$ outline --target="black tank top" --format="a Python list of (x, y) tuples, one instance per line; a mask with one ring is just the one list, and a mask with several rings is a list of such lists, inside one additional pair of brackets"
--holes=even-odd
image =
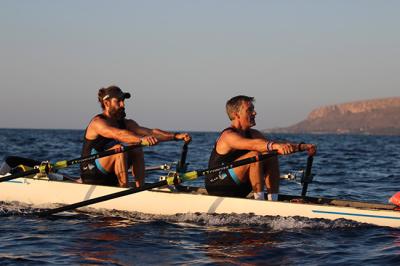
[[(91, 155), (93, 150), (97, 152), (101, 152), (108, 149), (116, 144), (116, 141), (114, 139), (108, 138), (98, 135), (96, 139), (90, 140), (86, 138), (87, 128), (86, 129), (84, 135), (83, 146), (81, 156), (84, 157)], [(122, 129), (126, 129), (125, 119), (121, 119), (123, 120), (118, 121), (118, 128)], [(89, 162), (85, 162), (80, 165), (81, 171), (82, 171), (86, 170), (88, 163)], [(103, 119), (107, 119), (106, 118), (103, 114), (97, 114), (92, 120), (97, 117), (99, 117)], [(114, 145), (111, 144), (115, 143)]]
[[(212, 152), (210, 156), (208, 167), (210, 168), (228, 164), (236, 160), (236, 159), (249, 152), (249, 150), (235, 150), (231, 151), (226, 154), (222, 155), (217, 152), (216, 150), (216, 146), (218, 141), (221, 136), (225, 131), (230, 130), (237, 132), (238, 132), (238, 130), (232, 127), (231, 127), (224, 129), (220, 134), (214, 145)], [(245, 130), (245, 138), (251, 138), (251, 133), (248, 129), (246, 132)]]

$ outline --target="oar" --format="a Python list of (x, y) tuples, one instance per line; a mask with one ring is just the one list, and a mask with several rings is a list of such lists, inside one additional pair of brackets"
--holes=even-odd
[[(182, 148), (180, 159), (177, 163), (177, 164), (176, 168), (177, 172), (185, 172), (186, 170), (186, 161), (188, 149), (188, 143), (185, 142)], [(173, 163), (169, 164), (166, 164), (158, 166), (153, 166), (147, 167), (146, 166), (145, 171), (166, 170), (170, 170), (171, 166)]]
[(147, 172), (152, 171), (162, 170), (167, 171), (171, 169), (172, 165), (177, 164), (177, 162), (174, 162), (170, 163), (166, 163), (161, 165), (151, 166), (145, 167), (145, 171)]
[[(187, 166), (186, 161), (188, 149), (188, 144), (190, 143), (185, 142), (182, 148), (180, 159), (176, 167), (176, 171), (179, 173), (183, 173), (187, 171)], [(182, 186), (179, 184), (175, 184), (175, 187), (178, 191), (182, 189)]]
[(312, 182), (313, 177), (311, 173), (312, 166), (313, 160), (313, 156), (308, 156), (307, 160), (307, 164), (305, 172), (303, 177), (301, 181), (301, 182), (303, 186), (301, 196), (304, 197), (305, 197), (307, 192), (308, 186), (308, 184)]
[(185, 172), (186, 170), (186, 161), (188, 149), (188, 143), (185, 142), (182, 148), (181, 156), (179, 162), (177, 166), (177, 172)]
[(218, 167), (206, 169), (204, 170), (196, 170), (188, 172), (181, 174), (179, 174), (179, 178), (183, 181), (189, 181), (194, 180), (200, 176), (204, 176), (205, 175), (214, 173), (218, 173), (222, 171), (252, 163), (265, 160), (266, 159), (270, 157), (278, 155), (277, 151), (272, 151), (272, 152), (251, 157), (236, 161), (234, 161), (226, 165)]
[(3, 177), (0, 178), (0, 182), (12, 180), (17, 178), (35, 174), (40, 173), (46, 173), (46, 174), (50, 172), (50, 170), (55, 170), (65, 168), (72, 165), (79, 164), (86, 162), (94, 161), (94, 160), (108, 156), (124, 152), (134, 149), (141, 146), (146, 146), (149, 144), (146, 142), (142, 142), (141, 144), (137, 145), (122, 146), (119, 148), (112, 149), (88, 156), (70, 160), (65, 160), (59, 161), (54, 164), (51, 164), (47, 162), (42, 163), (41, 165), (37, 166), (33, 169), (26, 171)]
[(39, 217), (43, 217), (46, 216), (65, 211), (67, 211), (97, 203), (117, 198), (143, 191), (168, 185), (168, 180), (163, 180), (158, 182), (144, 185), (138, 188), (133, 188), (114, 193), (102, 196), (87, 200), (72, 204), (44, 211), (42, 211), (38, 213), (36, 213)]
[(167, 185), (172, 185), (181, 183), (181, 182), (194, 180), (201, 176), (208, 174), (214, 173), (248, 164), (264, 160), (272, 156), (276, 156), (277, 154), (274, 150), (272, 153), (264, 154), (236, 161), (224, 166), (211, 168), (202, 170), (197, 170), (188, 172), (181, 174), (177, 173), (174, 175), (169, 175), (163, 180), (137, 188), (132, 188), (118, 192), (102, 196), (87, 200), (64, 206), (40, 212), (35, 214), (41, 217), (46, 216), (65, 211), (67, 211), (86, 206), (98, 203), (132, 194), (151, 189), (161, 187)]

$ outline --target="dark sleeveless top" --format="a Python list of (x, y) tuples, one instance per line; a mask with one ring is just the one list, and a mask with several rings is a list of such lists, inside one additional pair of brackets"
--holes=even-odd
[[(106, 150), (118, 143), (116, 140), (98, 135), (96, 139), (92, 140), (86, 139), (87, 127), (84, 134), (83, 146), (81, 156), (84, 157), (88, 156), (92, 154), (93, 150), (96, 152), (101, 152)], [(121, 119), (123, 120), (118, 121), (118, 128), (122, 129), (126, 129), (125, 119)], [(88, 162), (85, 162), (80, 165), (81, 171), (87, 170), (86, 169)], [(97, 114), (92, 120), (97, 117), (99, 117), (103, 119), (107, 119), (106, 118), (103, 114)]]
[[(230, 130), (237, 132), (238, 132), (238, 130), (232, 127), (228, 127), (221, 132), (220, 135), (216, 141), (209, 159), (209, 163), (208, 166), (209, 168), (216, 167), (230, 163), (236, 160), (236, 159), (249, 152), (249, 150), (234, 150), (228, 153), (223, 155), (219, 154), (216, 150), (216, 146), (218, 141), (220, 137), (225, 131)], [(245, 138), (251, 138), (251, 133), (248, 129), (246, 132), (245, 130)]]

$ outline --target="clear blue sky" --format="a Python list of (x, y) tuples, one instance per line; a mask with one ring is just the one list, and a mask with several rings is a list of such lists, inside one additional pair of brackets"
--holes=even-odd
[(133, 99), (127, 100), (127, 114), (144, 126), (178, 130), (219, 130), (229, 124), (224, 109), (226, 100), (238, 94), (256, 96), (257, 125), (259, 129), (291, 125), (305, 118), (312, 109), (323, 105), (400, 95), (400, 1), (379, 0), (295, 1), (221, 1), (189, 1), (143, 1), (33, 1), (1, 0), (0, 5), (0, 127), (29, 128), (85, 128), (91, 117), (100, 111), (96, 95), (100, 87), (114, 84), (133, 94)]

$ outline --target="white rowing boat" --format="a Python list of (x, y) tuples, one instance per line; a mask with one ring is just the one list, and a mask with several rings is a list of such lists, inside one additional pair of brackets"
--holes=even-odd
[[(400, 227), (400, 211), (396, 210), (396, 206), (389, 204), (380, 204), (320, 198), (280, 195), (279, 201), (262, 201), (251, 199), (211, 196), (206, 193), (204, 189), (193, 187), (181, 187), (179, 192), (165, 188), (149, 190), (117, 198), (91, 205), (92, 208), (126, 211), (132, 211), (150, 214), (169, 215), (180, 213), (234, 213), (238, 214), (251, 213), (257, 215), (280, 216), (286, 217), (291, 216), (298, 216), (310, 218), (319, 218), (333, 220), (342, 218), (362, 223), (367, 223), (381, 226)], [(0, 183), (0, 201), (11, 202), (15, 201), (30, 204), (35, 207), (49, 207), (49, 204), (70, 204), (125, 190), (124, 188), (82, 184), (65, 181), (54, 181), (46, 179), (18, 178)]]

